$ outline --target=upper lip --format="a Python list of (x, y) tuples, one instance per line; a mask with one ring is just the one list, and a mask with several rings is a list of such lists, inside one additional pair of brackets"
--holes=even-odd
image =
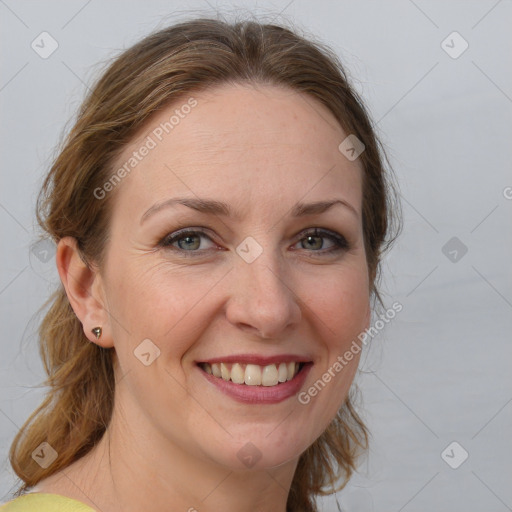
[(311, 362), (311, 359), (306, 356), (302, 356), (294, 354), (282, 354), (271, 356), (264, 356), (257, 354), (242, 354), (238, 355), (233, 355), (204, 359), (197, 361), (198, 364), (205, 363), (213, 364), (216, 363), (234, 363), (253, 364), (261, 366), (265, 366), (273, 364), (278, 364), (284, 362), (295, 362), (306, 363)]

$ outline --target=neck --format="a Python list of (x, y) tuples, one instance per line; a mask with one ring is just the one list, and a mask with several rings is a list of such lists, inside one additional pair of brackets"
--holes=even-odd
[[(193, 457), (181, 447), (162, 438), (158, 432), (141, 429), (140, 419), (121, 417), (115, 411), (112, 420), (102, 439), (92, 451), (77, 462), (76, 479), (71, 471), (64, 470), (69, 480), (77, 482), (76, 487), (81, 489), (81, 495), (76, 498), (104, 512), (131, 512), (150, 509), (154, 512), (168, 512), (171, 505), (173, 510), (204, 512), (221, 510), (225, 512), (261, 512), (265, 511), (285, 512), (287, 499), (297, 462), (293, 460), (275, 468), (256, 471), (250, 470), (235, 470), (221, 466), (205, 458)], [(137, 430), (133, 429), (132, 425), (137, 425)]]

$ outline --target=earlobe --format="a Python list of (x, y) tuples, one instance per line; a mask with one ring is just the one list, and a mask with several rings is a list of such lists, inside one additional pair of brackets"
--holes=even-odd
[(97, 341), (102, 335), (102, 328), (98, 326), (98, 327), (93, 328), (91, 331), (96, 338)]
[[(76, 239), (72, 237), (63, 237), (58, 244), (56, 258), (57, 269), (71, 306), (82, 325), (85, 336), (91, 341), (105, 348), (112, 347), (113, 343), (110, 334), (108, 314), (104, 307), (104, 293), (101, 276), (98, 271), (85, 263), (80, 254)], [(101, 337), (92, 330), (101, 327)]]

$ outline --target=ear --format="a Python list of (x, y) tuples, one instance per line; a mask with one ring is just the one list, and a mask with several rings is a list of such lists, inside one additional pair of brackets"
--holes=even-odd
[[(104, 348), (108, 348), (113, 346), (108, 313), (105, 308), (105, 292), (102, 279), (98, 270), (89, 266), (83, 261), (78, 248), (76, 239), (72, 237), (64, 237), (58, 242), (56, 257), (56, 262), (59, 275), (66, 292), (69, 301), (76, 315), (82, 324), (85, 336), (91, 341)], [(91, 330), (96, 327), (102, 327), (102, 336), (98, 340)]]

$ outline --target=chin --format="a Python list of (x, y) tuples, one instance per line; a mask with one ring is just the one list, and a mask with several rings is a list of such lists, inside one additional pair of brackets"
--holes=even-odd
[[(282, 426), (277, 421), (272, 428), (268, 423), (260, 433), (256, 432), (253, 425), (248, 425), (244, 432), (238, 432), (228, 439), (224, 435), (224, 442), (212, 442), (207, 448), (211, 459), (216, 461), (220, 465), (234, 471), (247, 470), (267, 470), (279, 467), (291, 462), (297, 461), (300, 456), (315, 440), (321, 434), (305, 436), (307, 429), (303, 423), (300, 430), (293, 432), (280, 431)], [(212, 446), (218, 448), (213, 454)]]

